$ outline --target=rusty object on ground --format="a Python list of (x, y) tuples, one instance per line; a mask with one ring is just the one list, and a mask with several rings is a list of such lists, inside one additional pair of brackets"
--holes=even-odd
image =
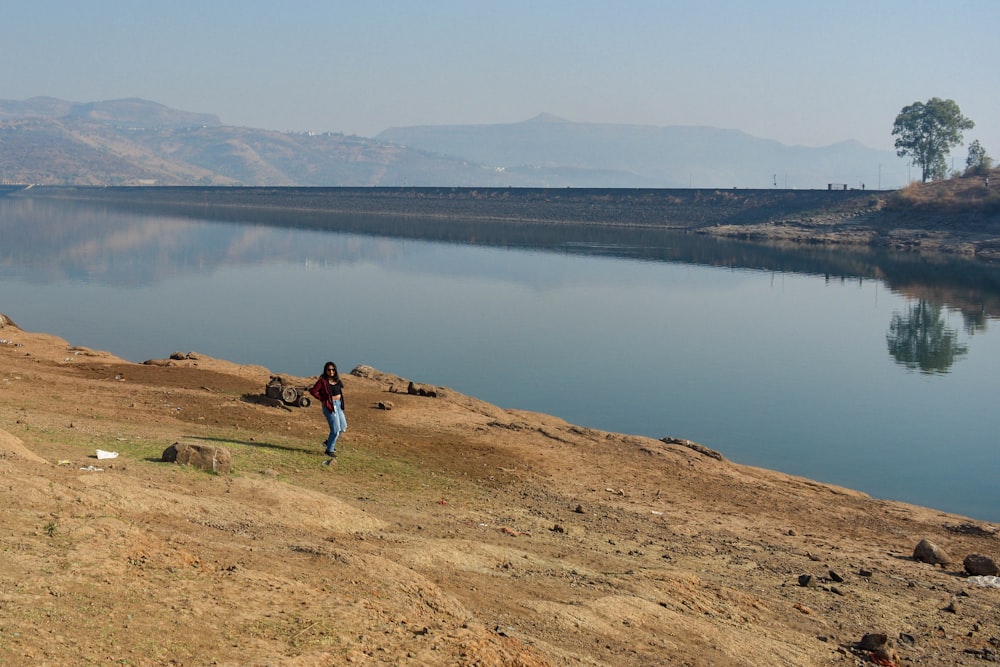
[(297, 387), (286, 383), (284, 379), (280, 376), (271, 376), (270, 380), (265, 387), (265, 395), (269, 398), (280, 400), (285, 404), (305, 408), (311, 404), (311, 398), (308, 393), (308, 389), (304, 387)]

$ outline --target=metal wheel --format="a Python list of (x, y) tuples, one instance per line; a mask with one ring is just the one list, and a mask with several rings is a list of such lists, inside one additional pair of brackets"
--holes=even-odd
[(293, 387), (284, 387), (281, 394), (282, 400), (287, 403), (294, 404), (298, 398), (298, 394), (297, 390)]
[(311, 403), (310, 397), (306, 395), (301, 395), (298, 401), (298, 406), (304, 408), (308, 407)]

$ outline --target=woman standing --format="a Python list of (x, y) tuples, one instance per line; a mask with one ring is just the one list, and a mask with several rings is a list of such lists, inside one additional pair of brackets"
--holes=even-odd
[(336, 458), (335, 444), (340, 434), (347, 429), (347, 424), (344, 409), (343, 386), (335, 363), (329, 361), (325, 364), (323, 373), (309, 391), (311, 395), (321, 402), (322, 410), (330, 429), (329, 435), (325, 442), (325, 455)]

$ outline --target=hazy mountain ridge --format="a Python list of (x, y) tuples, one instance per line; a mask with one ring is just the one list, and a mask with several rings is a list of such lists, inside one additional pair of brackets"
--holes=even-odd
[(509, 124), (421, 126), (390, 128), (377, 135), (377, 139), (450, 156), (461, 155), (468, 159), (501, 168), (535, 165), (542, 167), (569, 166), (580, 169), (600, 168), (631, 173), (637, 178), (665, 187), (825, 187), (831, 183), (847, 184), (851, 187), (876, 187), (882, 165), (885, 169), (886, 183), (893, 187), (905, 185), (905, 181), (893, 182), (890, 178), (891, 170), (905, 174), (905, 164), (891, 151), (874, 150), (852, 140), (820, 148), (784, 145), (777, 141), (755, 137), (737, 130), (698, 126), (661, 126), (576, 123), (544, 113), (527, 121)]
[[(824, 148), (791, 147), (734, 130), (700, 127), (666, 127), (579, 123), (544, 114), (524, 122), (501, 125), (430, 126), (391, 128), (372, 139), (335, 133), (292, 133), (223, 125), (216, 115), (177, 110), (138, 98), (82, 103), (38, 96), (24, 101), (0, 100), (0, 182), (84, 185), (370, 186), (563, 187), (824, 187), (831, 182), (873, 186), (881, 165), (900, 161), (889, 151), (875, 151), (852, 141)], [(905, 185), (885, 179), (882, 186)]]
[(386, 145), (372, 139), (335, 134), (289, 133), (222, 125), (217, 116), (173, 110), (157, 103), (136, 99), (81, 104), (49, 98), (35, 98), (25, 101), (0, 100), (0, 181), (9, 182), (85, 185), (157, 184), (162, 185), (425, 185), (445, 182), (457, 185), (479, 185), (487, 181), (482, 169), (463, 160), (426, 155), (421, 151)]
[(222, 124), (217, 115), (176, 110), (158, 103), (136, 98), (80, 103), (67, 101), (49, 97), (35, 97), (24, 101), (0, 100), (0, 120), (22, 118), (81, 119), (118, 124), (129, 123), (139, 127), (179, 127), (218, 126)]

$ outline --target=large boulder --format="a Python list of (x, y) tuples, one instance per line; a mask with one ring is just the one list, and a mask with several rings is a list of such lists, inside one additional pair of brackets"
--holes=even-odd
[(963, 562), (963, 566), (965, 570), (969, 575), (977, 576), (995, 576), (1000, 575), (1000, 569), (995, 561), (991, 558), (987, 556), (978, 554), (971, 554), (966, 556)]
[(162, 461), (193, 466), (208, 471), (220, 474), (227, 474), (231, 472), (232, 462), (232, 456), (229, 450), (223, 447), (212, 445), (175, 442), (164, 450), (162, 457)]
[(941, 548), (926, 539), (922, 539), (916, 546), (913, 553), (913, 558), (918, 561), (935, 565), (946, 566), (953, 562), (949, 555)]

